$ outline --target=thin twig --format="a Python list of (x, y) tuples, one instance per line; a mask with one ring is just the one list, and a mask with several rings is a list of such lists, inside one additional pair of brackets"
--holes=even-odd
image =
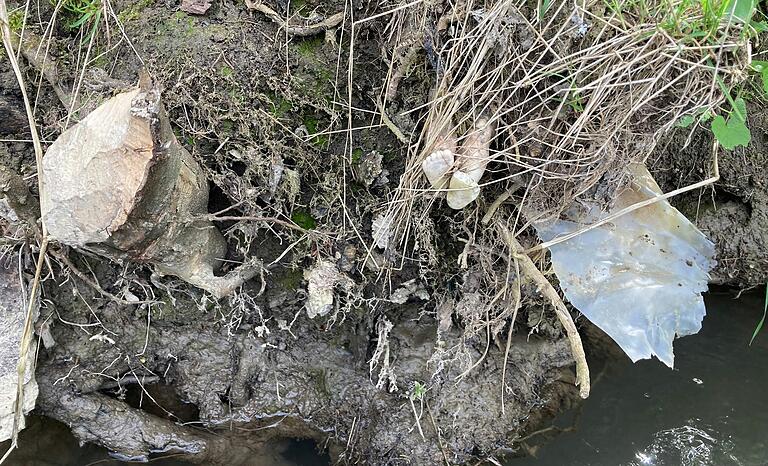
[(439, 446), (446, 466), (450, 466), (451, 464), (448, 458), (437, 423), (436, 422), (432, 413), (428, 400), (425, 400), (425, 404), (427, 408), (427, 412), (429, 416), (436, 434)]
[(521, 303), (520, 267), (517, 257), (513, 254), (511, 257), (514, 262), (516, 273), (516, 286), (513, 290), (514, 309), (507, 336), (502, 371), (501, 396), (501, 402), (502, 414), (505, 414), (505, 403), (506, 381), (506, 372), (509, 354), (511, 346), (512, 336), (517, 316)]
[(409, 399), (412, 410), (420, 436), (421, 436), (422, 440), (426, 441), (426, 439), (423, 432), (420, 421), (420, 418), (416, 410), (415, 405), (413, 401), (413, 397), (409, 397)]
[(95, 281), (90, 278), (76, 267), (62, 251), (54, 250), (53, 249), (48, 252), (53, 256), (65, 264), (71, 272), (96, 291), (103, 296), (119, 304), (124, 305), (152, 304), (156, 304), (158, 301), (129, 301), (121, 298), (105, 290)]
[(378, 99), (376, 103), (382, 121), (387, 127), (396, 137), (400, 141), (405, 144), (409, 143), (408, 139), (396, 124), (390, 119), (386, 113), (386, 110), (382, 104)]
[(245, 216), (221, 216), (209, 215), (205, 217), (211, 221), (258, 221), (269, 222), (284, 226), (284, 227), (298, 231), (307, 234), (307, 230), (294, 223), (271, 217)]
[(524, 251), (526, 255), (567, 241), (587, 232), (606, 224), (618, 218), (637, 210), (692, 190), (704, 187), (715, 183), (720, 179), (718, 159), (718, 144), (716, 139), (713, 140), (713, 154), (714, 176), (701, 181), (663, 194), (659, 194), (655, 196), (624, 208), (592, 224), (570, 233), (537, 245)]

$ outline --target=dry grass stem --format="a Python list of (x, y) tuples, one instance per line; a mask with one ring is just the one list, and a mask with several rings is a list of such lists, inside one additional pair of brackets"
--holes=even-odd
[(558, 319), (565, 330), (576, 365), (576, 383), (582, 398), (588, 398), (590, 391), (590, 375), (582, 342), (576, 326), (565, 305), (555, 289), (527, 255), (523, 253), (523, 247), (504, 224), (499, 221), (496, 225), (518, 263), (522, 274), (532, 280), (543, 296), (549, 300), (554, 307)]
[[(12, 441), (8, 451), (0, 462), (4, 461), (10, 452), (17, 446), (19, 428), (22, 416), (24, 395), (23, 388), (23, 383), (25, 375), (29, 369), (26, 363), (33, 337), (34, 325), (34, 313), (37, 302), (37, 292), (39, 287), (41, 274), (48, 245), (47, 233), (44, 223), (41, 229), (42, 238), (34, 277), (27, 303), (27, 309), (20, 348), (20, 354), (17, 369), (18, 374), (17, 391), (15, 402), (15, 414), (12, 433)], [(13, 49), (12, 34), (9, 25), (7, 6), (5, 0), (0, 0), (0, 31), (7, 56), (15, 75), (22, 94), (24, 104), (34, 148), (38, 173), (41, 171), (43, 152), (34, 117), (22, 75)], [(39, 191), (43, 189), (41, 177), (37, 176)]]

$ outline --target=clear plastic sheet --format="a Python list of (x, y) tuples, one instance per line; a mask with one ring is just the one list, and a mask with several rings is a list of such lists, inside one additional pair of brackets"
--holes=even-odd
[[(655, 203), (626, 214), (571, 239), (550, 247), (553, 267), (567, 299), (592, 322), (608, 334), (634, 362), (654, 356), (672, 368), (674, 359), (672, 343), (675, 337), (695, 334), (700, 330), (705, 308), (701, 293), (707, 290), (708, 272), (714, 265), (714, 245), (689, 221), (664, 199)], [(660, 189), (643, 164), (630, 167), (635, 178), (631, 186), (622, 191), (608, 211), (601, 211), (596, 204), (580, 204), (572, 206), (560, 220), (535, 225), (541, 240), (548, 241), (591, 225), (624, 208), (660, 194)]]

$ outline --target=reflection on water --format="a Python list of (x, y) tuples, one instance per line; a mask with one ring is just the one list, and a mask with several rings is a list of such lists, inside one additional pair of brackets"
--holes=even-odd
[(561, 429), (574, 428), (537, 447), (535, 438), (528, 441), (527, 447), (536, 453), (536, 457), (509, 459), (506, 464), (512, 466), (764, 466), (768, 465), (768, 370), (768, 329), (749, 347), (748, 342), (763, 310), (763, 295), (742, 296), (738, 301), (726, 294), (711, 294), (706, 297), (707, 313), (701, 333), (675, 341), (675, 370), (670, 370), (658, 361), (641, 361), (634, 365), (628, 361), (606, 367), (596, 378), (592, 393), (579, 410), (564, 414), (555, 423)]
[[(665, 464), (678, 464), (682, 466), (691, 466), (715, 464), (720, 465), (737, 465), (741, 464), (736, 457), (731, 454), (733, 443), (728, 439), (720, 440), (709, 434), (707, 430), (689, 425), (685, 426), (661, 431), (655, 434), (652, 444), (635, 454), (636, 460), (627, 464), (634, 466)], [(710, 427), (709, 431), (717, 436), (717, 432)]]

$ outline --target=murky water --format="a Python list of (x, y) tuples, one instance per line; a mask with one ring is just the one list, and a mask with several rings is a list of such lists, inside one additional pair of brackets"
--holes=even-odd
[[(65, 425), (53, 420), (37, 416), (28, 417), (29, 426), (20, 434), (19, 448), (13, 452), (6, 464), (12, 466), (113, 466), (138, 464), (120, 461), (112, 457), (106, 449), (90, 444), (80, 446), (76, 439)], [(314, 442), (306, 440), (286, 440), (270, 443), (269, 447), (249, 460), (247, 466), (326, 466), (330, 464), (329, 456), (318, 454)], [(149, 463), (153, 466), (190, 466), (195, 464), (184, 460), (183, 455), (172, 455), (161, 458), (152, 458)], [(0, 443), (0, 453), (7, 451), (8, 442)]]
[[(554, 425), (564, 431), (554, 436), (555, 428), (529, 439), (524, 444), (536, 457), (508, 459), (508, 466), (768, 466), (768, 327), (751, 348), (747, 344), (763, 310), (763, 296), (758, 294), (743, 296), (737, 301), (727, 294), (711, 294), (706, 298), (708, 313), (701, 334), (679, 340), (675, 343), (676, 369), (670, 370), (657, 361), (642, 361), (634, 365), (628, 362), (593, 367), (595, 382), (591, 396), (580, 408), (563, 414)], [(7, 464), (15, 466), (38, 466), (112, 465), (125, 464), (112, 459), (104, 449), (88, 445), (80, 447), (65, 426), (54, 421), (33, 417), (29, 428), (22, 433), (21, 446)], [(253, 466), (288, 466), (329, 464), (327, 457), (318, 456), (311, 442), (286, 441), (261, 458), (254, 458)], [(152, 460), (154, 465), (179, 466), (189, 464), (177, 458)]]
[(707, 314), (701, 333), (675, 341), (675, 369), (671, 370), (657, 361), (626, 362), (606, 367), (594, 385), (590, 398), (578, 409), (560, 416), (555, 425), (561, 429), (571, 429), (536, 447), (538, 438), (534, 437), (525, 442), (536, 453), (536, 458), (518, 458), (507, 462), (507, 466), (737, 466), (768, 466), (768, 327), (749, 348), (748, 343), (763, 311), (763, 296), (759, 294), (744, 296), (737, 300), (726, 294), (711, 294), (706, 297)]

